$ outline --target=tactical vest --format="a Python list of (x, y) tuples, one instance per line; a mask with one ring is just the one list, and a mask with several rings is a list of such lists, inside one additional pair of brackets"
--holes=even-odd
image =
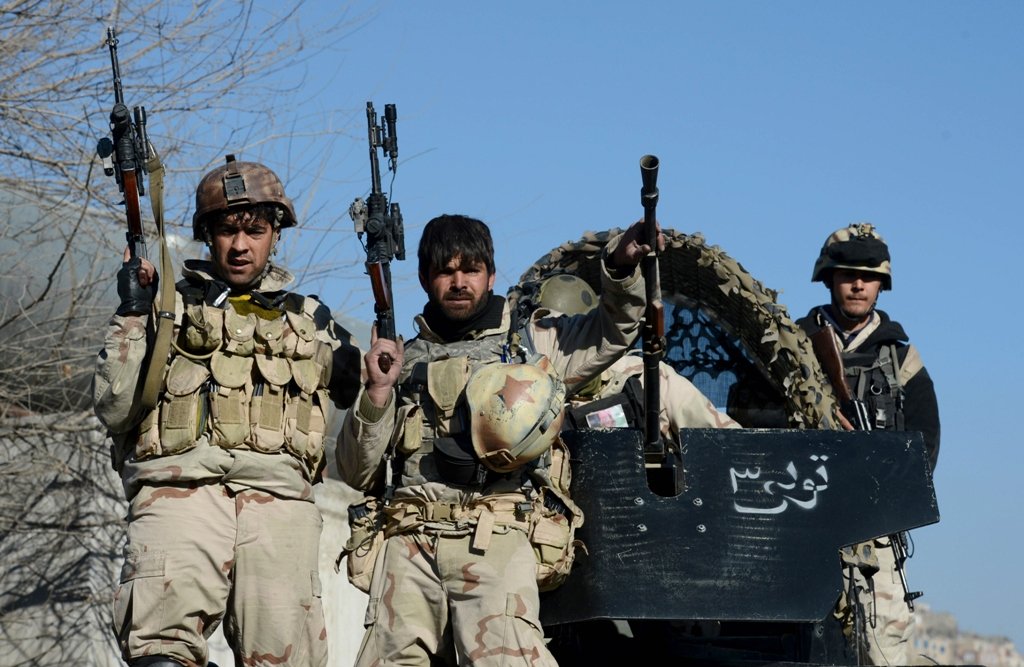
[(883, 345), (876, 354), (865, 352), (846, 352), (842, 354), (845, 371), (846, 381), (854, 398), (865, 403), (874, 429), (904, 431), (904, 390), (899, 381), (899, 362), (896, 345)]
[(519, 486), (521, 474), (513, 473), (502, 475), (490, 471), (481, 464), (472, 447), (465, 388), (473, 371), (486, 364), (524, 361), (526, 350), (517, 346), (513, 353), (505, 335), (491, 335), (479, 339), (446, 343), (433, 343), (420, 338), (405, 347), (405, 362), (408, 373), (401, 381), (398, 388), (406, 403), (399, 407), (395, 446), (401, 468), (402, 484), (408, 486), (440, 481), (450, 485), (483, 487), (500, 478), (514, 480), (512, 487)]
[(300, 460), (313, 480), (321, 469), (333, 351), (330, 345), (316, 337), (317, 327), (312, 315), (319, 302), (293, 293), (277, 294), (272, 303), (254, 305), (250, 302), (222, 298), (211, 304), (201, 288), (182, 280), (178, 286), (184, 310), (164, 379), (164, 388), (158, 406), (146, 416), (140, 425), (134, 453), (138, 461), (190, 451), (204, 435), (213, 446), (273, 453), (284, 450)]

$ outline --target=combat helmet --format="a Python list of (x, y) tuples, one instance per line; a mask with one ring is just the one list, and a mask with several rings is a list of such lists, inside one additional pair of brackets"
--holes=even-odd
[(812, 282), (821, 282), (831, 288), (831, 273), (836, 269), (848, 269), (872, 272), (880, 275), (883, 290), (892, 290), (892, 279), (890, 255), (885, 241), (871, 223), (854, 223), (831, 234), (826, 240), (814, 265)]
[(537, 300), (541, 307), (560, 312), (569, 315), (575, 315), (588, 313), (598, 305), (598, 296), (588, 283), (583, 279), (571, 274), (556, 274), (545, 279), (540, 287)]
[(297, 225), (296, 216), (292, 202), (285, 194), (282, 182), (274, 172), (260, 163), (236, 161), (235, 155), (227, 154), (225, 164), (210, 171), (202, 178), (196, 190), (196, 205), (193, 217), (193, 239), (200, 241), (207, 241), (205, 219), (209, 214), (238, 207), (264, 203), (275, 204), (280, 212), (277, 229)]
[(542, 357), (534, 363), (512, 364), (497, 363), (484, 365), (473, 372), (466, 386), (466, 397), (470, 412), (470, 427), (473, 449), (486, 467), (500, 473), (510, 472), (543, 455), (557, 439), (563, 422), (566, 391), (564, 383), (551, 373), (547, 359)]

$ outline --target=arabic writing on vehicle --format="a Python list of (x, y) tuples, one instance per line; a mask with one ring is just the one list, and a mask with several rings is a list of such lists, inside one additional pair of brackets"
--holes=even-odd
[[(828, 488), (828, 474), (825, 463), (828, 459), (828, 455), (811, 455), (809, 458), (814, 471), (801, 479), (796, 464), (790, 461), (785, 470), (789, 477), (761, 481), (762, 471), (760, 467), (753, 469), (746, 468), (741, 471), (730, 467), (730, 478), (734, 495), (741, 491), (741, 480), (756, 481), (755, 488), (761, 487), (755, 494), (745, 493), (746, 498), (756, 499), (756, 504), (734, 501), (734, 507), (737, 512), (747, 514), (778, 514), (786, 510), (791, 504), (806, 510), (814, 509), (818, 500), (818, 493)], [(743, 489), (750, 489), (749, 482), (742, 483)]]

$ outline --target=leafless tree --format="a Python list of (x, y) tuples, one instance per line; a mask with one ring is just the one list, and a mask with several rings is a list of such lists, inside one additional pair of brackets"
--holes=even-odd
[[(116, 304), (114, 276), (124, 244), (124, 209), (114, 179), (105, 175), (95, 152), (98, 139), (109, 134), (109, 114), (114, 102), (110, 54), (105, 42), (107, 26), (115, 26), (125, 102), (147, 108), (149, 136), (167, 168), (168, 237), (177, 258), (200, 252), (190, 241), (191, 197), (200, 174), (232, 152), (273, 164), (299, 206), (305, 229), (322, 234), (332, 225), (295, 183), (316, 189), (317, 177), (338, 142), (365, 141), (362, 132), (346, 132), (362, 123), (362, 103), (349, 110), (324, 109), (315, 95), (331, 83), (312, 70), (309, 58), (342, 42), (347, 32), (368, 19), (339, 4), (331, 16), (301, 1), (273, 3), (250, 0), (145, 0), (135, 3), (104, 0), (0, 0), (0, 183), (0, 452), (0, 579), (0, 665), (114, 664), (116, 656), (109, 643), (109, 600), (120, 548), (124, 502), (101, 429), (91, 414), (89, 382), (106, 323)], [(347, 265), (306, 263), (307, 274), (324, 276)], [(154, 233), (144, 197), (144, 220)]]
[[(114, 180), (105, 176), (95, 155), (97, 139), (108, 134), (108, 116), (113, 103), (111, 63), (105, 40), (107, 26), (116, 26), (125, 102), (148, 109), (150, 138), (167, 168), (166, 206), (169, 226), (177, 250), (188, 237), (189, 198), (200, 173), (232, 151), (257, 160), (267, 151), (286, 182), (297, 176), (310, 183), (328, 159), (335, 139), (350, 141), (342, 132), (358, 120), (359, 108), (331, 111), (308, 102), (326, 82), (310, 81), (309, 57), (339, 43), (347, 32), (367, 19), (340, 6), (332, 17), (298, 2), (266, 3), (249, 0), (151, 0), (141, 3), (100, 0), (0, 0), (0, 211), (0, 346), (0, 413), (87, 408), (88, 379), (102, 326), (113, 305), (112, 275), (123, 244), (123, 210)], [(303, 219), (322, 232), (332, 222), (316, 222), (317, 211), (304, 210)], [(305, 263), (310, 274), (324, 275), (338, 266)]]

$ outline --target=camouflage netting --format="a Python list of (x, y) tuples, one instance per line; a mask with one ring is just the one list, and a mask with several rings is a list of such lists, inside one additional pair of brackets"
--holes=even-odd
[[(810, 342), (777, 299), (777, 293), (758, 282), (737, 262), (718, 247), (707, 245), (700, 234), (690, 235), (664, 229), (667, 245), (660, 258), (660, 276), (668, 351), (665, 360), (698, 386), (710, 399), (746, 427), (817, 428), (837, 428), (836, 405), (829, 385), (814, 355)], [(588, 232), (579, 241), (562, 244), (535, 262), (508, 293), (513, 310), (521, 316), (534, 307), (537, 289), (544, 278), (559, 273), (571, 273), (587, 281), (597, 292), (600, 288), (600, 254), (607, 241), (622, 230), (615, 229), (604, 232)]]

